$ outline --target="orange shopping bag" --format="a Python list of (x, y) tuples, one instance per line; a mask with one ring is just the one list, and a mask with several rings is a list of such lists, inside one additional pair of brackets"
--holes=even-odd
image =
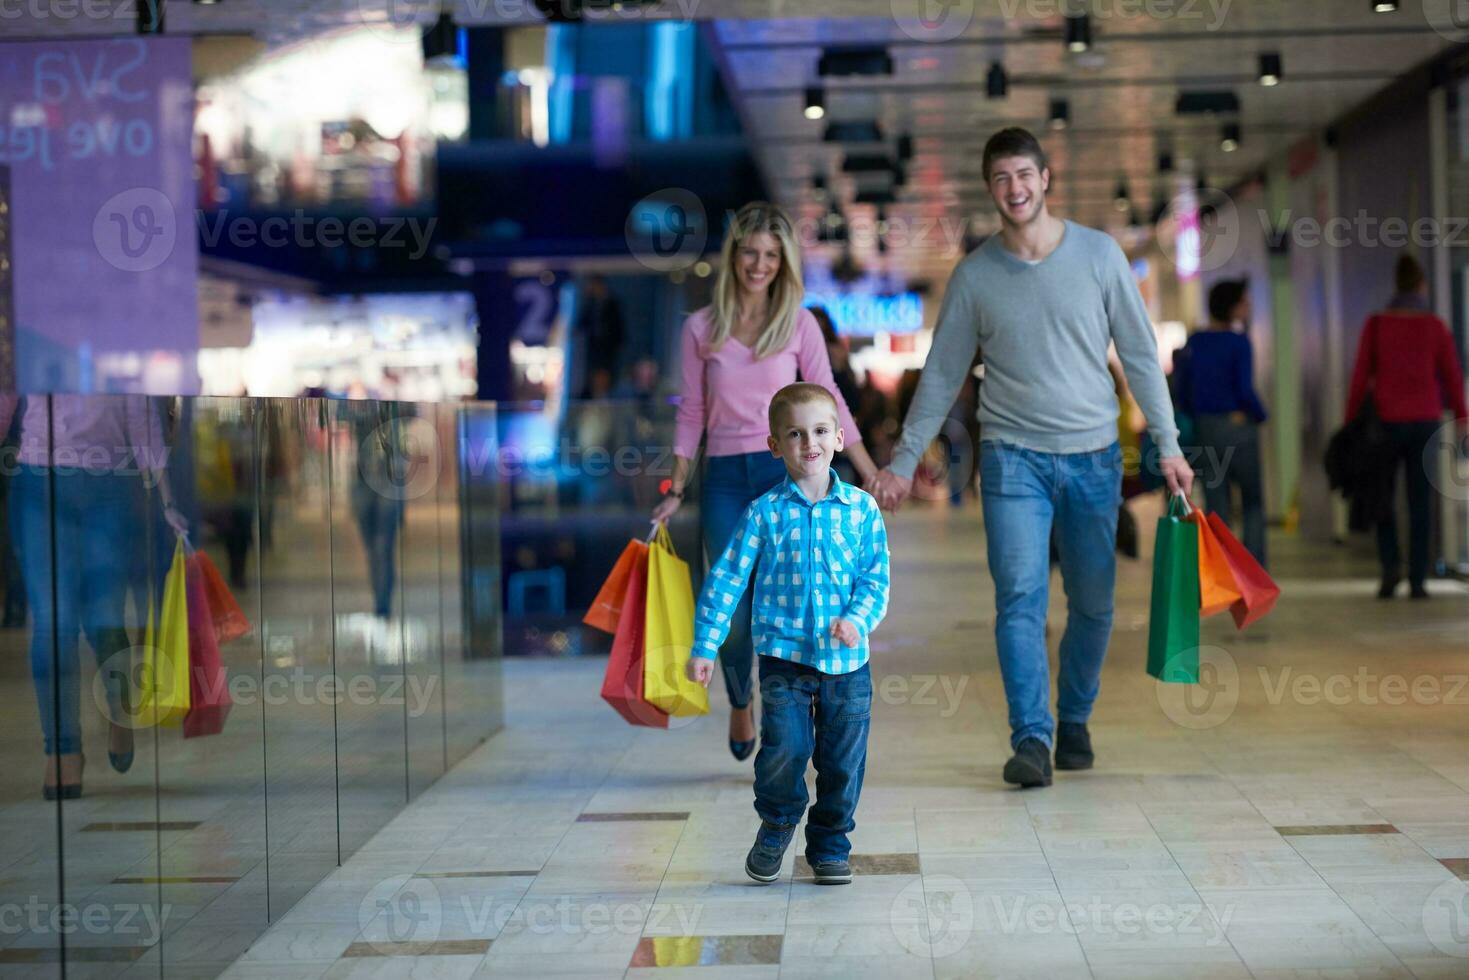
[(1217, 514), (1208, 514), (1208, 522), (1224, 553), (1242, 597), (1229, 608), (1238, 629), (1242, 630), (1271, 612), (1280, 594), (1280, 589), (1267, 572), (1229, 530)]
[(1217, 538), (1212, 525), (1201, 510), (1191, 509), (1185, 520), (1197, 525), (1199, 532), (1200, 614), (1203, 618), (1213, 616), (1226, 610), (1241, 599), (1242, 595), (1222, 546)]
[(616, 634), (625, 598), (633, 571), (639, 562), (647, 563), (648, 547), (645, 542), (634, 539), (627, 544), (584, 617), (582, 623), (612, 634)]
[(189, 563), (196, 568), (202, 584), (202, 592), (206, 600), (217, 642), (222, 645), (246, 635), (251, 631), (251, 624), (214, 563), (204, 551), (195, 551), (189, 558)]

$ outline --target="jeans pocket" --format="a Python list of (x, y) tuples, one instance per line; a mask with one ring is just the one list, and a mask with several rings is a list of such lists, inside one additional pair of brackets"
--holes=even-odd
[(870, 717), (872, 697), (872, 685), (869, 665), (865, 665), (856, 671), (829, 679), (833, 681), (831, 687), (834, 711), (833, 716), (838, 722), (845, 722), (863, 720)]

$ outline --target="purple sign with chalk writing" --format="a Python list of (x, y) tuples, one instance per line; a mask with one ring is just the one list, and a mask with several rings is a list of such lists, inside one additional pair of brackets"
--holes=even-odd
[(116, 38), (101, 40), (0, 43), (0, 164), (10, 168), (18, 389), (25, 391), (145, 390), (155, 394), (196, 392), (198, 259), (191, 150), (193, 100), (188, 38)]

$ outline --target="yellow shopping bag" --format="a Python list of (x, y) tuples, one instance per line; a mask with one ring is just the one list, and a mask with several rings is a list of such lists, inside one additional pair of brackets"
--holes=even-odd
[(143, 668), (139, 683), (139, 695), (134, 721), (137, 726), (178, 726), (190, 709), (188, 618), (184, 545), (181, 537), (177, 542), (170, 569), (165, 579), (162, 608), (155, 613), (151, 600), (145, 634)]
[(648, 591), (646, 605), (644, 674), (644, 700), (673, 716), (705, 715), (709, 709), (707, 688), (688, 679), (685, 672), (693, 641), (694, 599), (688, 565), (676, 555), (667, 527), (661, 524), (649, 549)]

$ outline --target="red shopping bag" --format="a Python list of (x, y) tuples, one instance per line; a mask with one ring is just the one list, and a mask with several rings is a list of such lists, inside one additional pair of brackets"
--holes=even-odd
[(1223, 551), (1241, 596), (1230, 608), (1238, 629), (1242, 630), (1265, 616), (1273, 609), (1281, 590), (1266, 571), (1237, 539), (1218, 515), (1211, 513), (1208, 517), (1208, 524)]
[(633, 567), (640, 559), (646, 567), (649, 546), (644, 542), (635, 539), (630, 541), (621, 554), (583, 619), (583, 623), (616, 635)]
[(205, 552), (197, 551), (188, 559), (191, 566), (197, 566), (203, 585), (204, 593), (218, 643), (223, 644), (248, 634), (251, 629), (251, 625), (216, 566)]
[(643, 700), (645, 637), (645, 618), (648, 566), (648, 553), (645, 545), (639, 553), (635, 553), (629, 571), (626, 591), (600, 695), (630, 724), (645, 727), (668, 728), (669, 714)]
[(232, 704), (220, 654), (214, 619), (208, 597), (204, 564), (209, 561), (201, 552), (195, 552), (186, 562), (190, 707), (183, 720), (183, 736), (188, 738), (220, 734)]
[(1211, 525), (1201, 510), (1193, 509), (1185, 519), (1199, 528), (1200, 617), (1207, 618), (1229, 609), (1243, 597), (1223, 548)]

